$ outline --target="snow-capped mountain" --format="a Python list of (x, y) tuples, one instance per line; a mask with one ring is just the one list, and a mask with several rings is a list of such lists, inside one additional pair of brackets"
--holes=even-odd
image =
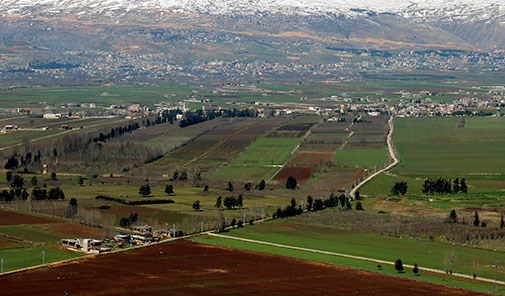
[(36, 14), (58, 14), (62, 13), (83, 14), (94, 14), (98, 13), (112, 16), (134, 11), (202, 13), (207, 14), (238, 15), (257, 14), (266, 13), (292, 15), (355, 15), (375, 13), (391, 13), (410, 18), (433, 18), (468, 20), (490, 20), (503, 17), (505, 13), (505, 3), (501, 0), (1, 0), (0, 5), (0, 13), (17, 15)]

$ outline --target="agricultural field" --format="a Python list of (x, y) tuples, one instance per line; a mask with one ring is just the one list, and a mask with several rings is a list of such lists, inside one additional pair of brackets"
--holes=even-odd
[(285, 162), (290, 157), (292, 152), (296, 150), (301, 138), (285, 137), (278, 137), (268, 136), (266, 137), (260, 137), (227, 165), (216, 170), (210, 173), (207, 177), (212, 179), (251, 182), (256, 183), (263, 179), (267, 180), (272, 177), (275, 173)]
[(3, 272), (5, 272), (19, 269), (83, 256), (84, 254), (69, 251), (60, 247), (59, 244), (61, 238), (75, 237), (102, 236), (104, 231), (97, 229), (53, 219), (37, 216), (12, 212), (4, 210), (0, 210), (0, 256), (3, 260)]
[(326, 195), (332, 193), (336, 193), (337, 190), (350, 190), (355, 183), (366, 176), (366, 172), (362, 168), (358, 168), (330, 167), (332, 168), (325, 169), (321, 171), (319, 176), (308, 181), (308, 187), (312, 189), (309, 190), (318, 190), (321, 194)]
[[(445, 274), (436, 274), (424, 271), (423, 268), (434, 268), (442, 271), (450, 268), (452, 272), (470, 275), (475, 272), (478, 277), (494, 278), (495, 274), (501, 280), (505, 275), (502, 269), (493, 268), (494, 262), (505, 262), (505, 253), (484, 250), (430, 241), (407, 238), (383, 236), (375, 234), (340, 229), (339, 225), (331, 226), (322, 226), (328, 221), (322, 220), (316, 222), (312, 219), (303, 216), (286, 220), (274, 221), (237, 230), (232, 230), (224, 235), (234, 237), (330, 252), (381, 260), (393, 263), (398, 258), (402, 259), (403, 264), (414, 265), (416, 262), (421, 270), (421, 276), (414, 276), (409, 269), (403, 274), (398, 274), (391, 265), (384, 264), (381, 270), (377, 269), (377, 263), (362, 260), (346, 258), (335, 256), (321, 256), (315, 261), (343, 265), (374, 272), (403, 277), (413, 278), (417, 280), (488, 292), (495, 290), (493, 284), (467, 280), (449, 276)], [(241, 249), (275, 254), (303, 259), (317, 257), (317, 254), (280, 248), (245, 242), (238, 242), (228, 239), (209, 237), (200, 237), (197, 241), (220, 245), (230, 246)], [(447, 261), (449, 257), (453, 259), (448, 266)], [(499, 286), (500, 291), (505, 291), (505, 287)]]
[[(244, 220), (244, 216), (248, 219), (256, 219), (269, 216), (279, 207), (289, 203), (290, 197), (279, 196), (269, 191), (259, 191), (255, 189), (245, 191), (242, 184), (235, 184), (236, 188), (233, 192), (226, 191), (226, 182), (216, 183), (216, 185), (210, 185), (208, 191), (204, 191), (202, 186), (194, 186), (180, 182), (150, 181), (151, 194), (145, 198), (138, 193), (141, 183), (130, 182), (131, 184), (109, 182), (104, 184), (99, 183), (90, 183), (82, 186), (68, 183), (61, 186), (68, 198), (77, 198), (79, 206), (78, 217), (84, 220), (90, 220), (98, 224), (113, 225), (118, 225), (120, 219), (134, 213), (138, 213), (138, 223), (154, 225), (161, 228), (165, 225), (176, 224), (180, 226), (186, 224), (189, 232), (193, 231), (191, 223), (198, 224), (203, 221), (207, 229), (216, 226), (211, 224), (221, 215), (229, 219)], [(243, 208), (237, 207), (220, 210), (216, 208), (216, 197), (238, 196), (239, 194), (243, 196)], [(64, 215), (69, 202), (62, 201), (44, 205), (42, 204), (36, 210), (43, 213), (60, 216)], [(118, 202), (95, 199), (98, 195), (122, 199), (127, 201), (146, 202), (146, 204), (134, 205), (123, 204)], [(151, 200), (172, 200), (174, 203), (156, 204), (147, 204)], [(169, 195), (164, 192), (166, 184), (172, 184), (174, 193)], [(198, 200), (201, 208), (196, 212), (191, 205)], [(18, 209), (26, 211), (29, 206), (19, 202)], [(16, 207), (15, 203), (10, 207)], [(37, 206), (31, 204), (32, 208)]]
[(381, 168), (386, 166), (390, 161), (387, 149), (384, 147), (379, 148), (369, 149), (357, 149), (341, 150), (336, 152), (333, 158), (333, 163), (338, 166), (345, 167), (351, 167), (368, 169)]
[(244, 120), (230, 119), (217, 119), (222, 122), (217, 126), (192, 140), (153, 163), (150, 167), (162, 168), (167, 170), (172, 169), (173, 170), (195, 169), (204, 172), (214, 169), (221, 166), (235, 157), (259, 137), (273, 127), (278, 123), (278, 119), (248, 119)]
[[(406, 197), (429, 207), (438, 207), (445, 210), (453, 208), (481, 208), (491, 210), (505, 206), (502, 200), (503, 195), (502, 191), (505, 186), (505, 178), (503, 173), (505, 149), (505, 118), (485, 118), (437, 117), (435, 118), (399, 118), (395, 119), (394, 143), (401, 160), (400, 164), (387, 175), (380, 176), (363, 187), (362, 192), (374, 196), (388, 195), (393, 183), (403, 180), (408, 182), (409, 187)], [(456, 194), (427, 196), (421, 192), (424, 179), (429, 178), (435, 179), (440, 177), (453, 179), (458, 178), (465, 178), (468, 185), (468, 194)]]
[[(397, 296), (415, 291), (416, 295), (482, 295), (476, 292), (454, 289), (437, 285), (431, 285), (409, 279), (399, 279), (364, 271), (311, 262), (283, 257), (236, 250), (185, 241), (163, 244), (131, 251), (105, 255), (97, 258), (88, 258), (76, 264), (67, 264), (48, 269), (34, 270), (0, 279), (0, 285), (14, 295), (37, 294), (40, 290), (50, 294), (90, 295), (88, 294), (113, 295), (129, 293), (145, 295), (176, 294), (209, 295), (222, 295), (223, 291), (232, 294), (292, 295), (296, 294), (327, 295), (338, 291), (345, 294), (356, 293), (371, 295), (391, 294), (393, 290)], [(49, 279), (62, 278), (64, 280), (55, 285)], [(129, 272), (124, 272), (124, 266), (128, 266)], [(325, 284), (307, 284), (315, 281)], [(352, 282), (352, 285), (342, 285), (346, 282)], [(25, 285), (29, 278), (30, 285)]]

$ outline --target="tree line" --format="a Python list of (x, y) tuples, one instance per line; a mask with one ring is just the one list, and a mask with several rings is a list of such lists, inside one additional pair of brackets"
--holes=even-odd
[(17, 174), (13, 175), (12, 172), (7, 172), (6, 177), (7, 180), (10, 184), (10, 190), (5, 189), (0, 192), (0, 202), (11, 202), (15, 200), (28, 200), (29, 196), (33, 200), (41, 201), (44, 200), (65, 200), (65, 195), (62, 189), (58, 187), (55, 187), (48, 190), (43, 187), (39, 187), (37, 178), (34, 176), (31, 181), (33, 188), (30, 195), (24, 186), (25, 184), (24, 178)]
[[(305, 211), (320, 211), (326, 208), (331, 208), (340, 206), (343, 209), (352, 210), (352, 205), (348, 197), (344, 193), (337, 197), (332, 192), (327, 199), (320, 198), (315, 200), (311, 195), (307, 196), (306, 200), (306, 204)], [(289, 205), (285, 209), (278, 208), (274, 214), (273, 212), (272, 218), (274, 219), (290, 217), (302, 214), (304, 211), (301, 205), (298, 205), (295, 199), (292, 198)], [(364, 210), (362, 203), (358, 201), (355, 206), (355, 210)]]
[(243, 206), (243, 197), (240, 193), (237, 197), (232, 196), (228, 196), (224, 198), (224, 199), (220, 196), (217, 197), (215, 207), (219, 209), (223, 209), (223, 205), (225, 207), (229, 210), (233, 209), (237, 207), (242, 208)]
[(432, 179), (425, 179), (423, 185), (422, 189), (422, 193), (432, 195), (436, 193), (439, 194), (449, 194), (453, 193), (456, 194), (460, 193), (467, 194), (468, 189), (465, 178), (460, 179), (456, 177), (453, 182), (451, 179), (445, 179), (440, 177), (436, 180)]

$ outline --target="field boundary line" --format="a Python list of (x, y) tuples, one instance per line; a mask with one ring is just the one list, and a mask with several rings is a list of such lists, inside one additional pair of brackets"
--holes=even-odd
[[(207, 234), (211, 236), (222, 238), (229, 239), (270, 246), (301, 251), (316, 253), (327, 255), (340, 257), (359, 260), (372, 262), (381, 264), (394, 265), (396, 264), (394, 262), (378, 259), (335, 252), (326, 251), (314, 249), (293, 246), (257, 240), (236, 237), (218, 234), (216, 233), (208, 232)], [(457, 277), (479, 281), (489, 283), (495, 284), (505, 285), (505, 281), (500, 281), (492, 279), (479, 277), (473, 278), (474, 277), (469, 275), (458, 273), (453, 273), (450, 275)], [(446, 275), (446, 272), (438, 269), (421, 267), (420, 270), (427, 271), (433, 273)], [(404, 267), (409, 268), (414, 268), (414, 266), (407, 264), (403, 264)]]
[(301, 146), (310, 135), (312, 132), (311, 133), (312, 128), (316, 126), (316, 124), (314, 124), (301, 138), (297, 145), (296, 146), (291, 152), (287, 159), (286, 160), (278, 170), (269, 178), (267, 182), (270, 182), (275, 179), (276, 175), (278, 175), (283, 168), (293, 159), (296, 153), (300, 148)]
[(389, 121), (388, 119), (389, 131), (387, 137), (387, 145), (390, 158), (394, 161), (384, 168), (374, 173), (366, 178), (355, 186), (349, 193), (349, 194), (353, 200), (357, 190), (374, 178), (380, 174), (389, 171), (400, 163), (400, 161), (396, 154), (392, 141), (392, 137), (394, 130), (394, 126), (393, 121), (394, 117), (395, 116), (391, 115)]

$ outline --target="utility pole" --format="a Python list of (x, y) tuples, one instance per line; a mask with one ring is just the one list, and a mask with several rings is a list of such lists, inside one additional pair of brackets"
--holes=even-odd
[[(497, 267), (498, 269), (497, 262), (497, 256), (495, 252), (494, 259), (494, 294), (497, 294)], [(496, 252), (496, 248), (494, 251)]]

